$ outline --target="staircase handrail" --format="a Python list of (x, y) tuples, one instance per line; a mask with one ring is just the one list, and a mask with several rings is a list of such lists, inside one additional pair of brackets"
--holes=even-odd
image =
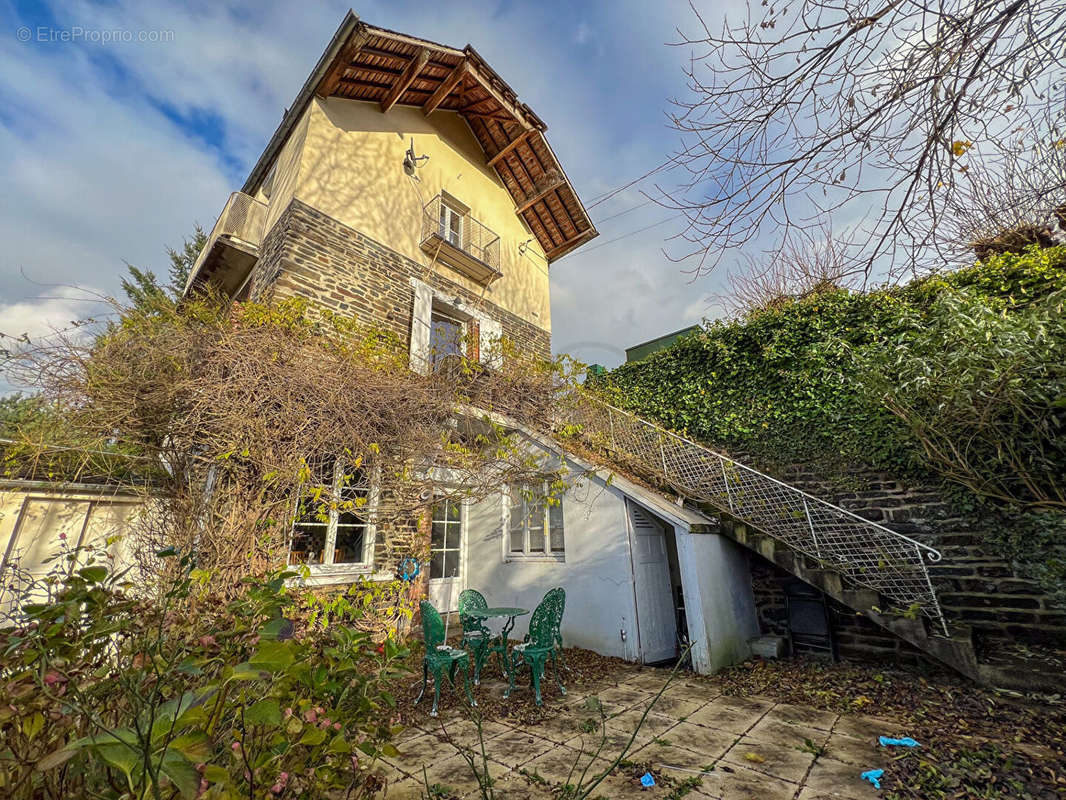
[[(601, 413), (581, 414), (581, 434), (598, 433), (605, 435), (613, 450), (636, 458), (683, 495), (710, 504), (844, 575), (854, 583), (874, 590), (906, 609), (916, 605), (949, 636), (948, 628), (928, 571), (928, 563), (939, 563), (943, 556), (937, 549), (795, 487), (583, 391), (577, 401), (599, 408)], [(703, 459), (715, 464), (719, 469), (696, 472), (691, 466)], [(658, 452), (636, 430), (651, 432), (657, 441)], [(620, 441), (622, 429), (629, 426), (629, 441)], [(572, 424), (577, 420), (569, 419), (562, 424)]]

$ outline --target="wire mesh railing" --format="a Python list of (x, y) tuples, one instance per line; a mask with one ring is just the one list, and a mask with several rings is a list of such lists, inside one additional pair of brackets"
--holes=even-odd
[(258, 247), (263, 236), (268, 206), (262, 202), (242, 192), (232, 192), (208, 237), (203, 248), (190, 272), (186, 287), (186, 291), (192, 285), (200, 269), (215, 243), (222, 236), (228, 236)]
[(464, 252), (483, 263), (492, 271), (498, 273), (500, 269), (500, 236), (471, 215), (446, 201), (442, 195), (437, 195), (424, 206), (422, 225), (422, 242), (433, 239), (442, 241)]
[(907, 611), (918, 610), (950, 635), (931, 580), (927, 565), (942, 560), (940, 552), (931, 547), (814, 496), (596, 398), (583, 393), (574, 403), (565, 403), (568, 418), (562, 422), (596, 449), (607, 449), (622, 461), (630, 460), (638, 468), (652, 473), (685, 497), (710, 504), (818, 562), (822, 567), (835, 571), (854, 585), (876, 590), (891, 603)]

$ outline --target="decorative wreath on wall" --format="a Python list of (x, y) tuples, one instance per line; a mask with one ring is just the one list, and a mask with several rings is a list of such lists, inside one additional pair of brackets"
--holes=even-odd
[(420, 574), (421, 566), (420, 562), (412, 556), (408, 556), (401, 560), (399, 566), (401, 574), (401, 579), (406, 582), (412, 581)]

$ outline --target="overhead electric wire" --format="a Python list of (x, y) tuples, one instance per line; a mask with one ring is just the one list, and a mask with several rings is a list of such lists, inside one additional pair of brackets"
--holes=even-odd
[(649, 198), (644, 201), (631, 207), (599, 220), (595, 220), (594, 223), (598, 226), (623, 215), (654, 202), (654, 198)]
[(675, 155), (666, 161), (640, 176), (619, 187), (615, 188), (596, 196), (586, 205), (586, 209), (591, 209), (612, 198), (621, 192), (661, 171), (671, 164), (677, 161), (679, 155)]
[[(579, 251), (575, 251), (575, 255), (579, 253), (586, 254), (598, 249), (634, 235), (641, 233), (676, 219), (683, 217), (684, 213), (678, 213), (641, 228), (633, 230), (621, 235), (587, 248), (583, 248)], [(557, 260), (555, 263), (569, 257), (570, 253)]]

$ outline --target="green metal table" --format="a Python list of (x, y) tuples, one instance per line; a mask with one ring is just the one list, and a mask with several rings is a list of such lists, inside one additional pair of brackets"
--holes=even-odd
[(482, 609), (470, 609), (463, 613), (472, 618), (486, 620), (500, 618), (506, 619), (500, 634), (500, 645), (492, 649), (499, 653), (501, 658), (503, 671), (506, 677), (509, 668), (508, 647), (509, 635), (514, 626), (516, 618), (531, 613), (528, 609), (516, 607), (490, 607)]

